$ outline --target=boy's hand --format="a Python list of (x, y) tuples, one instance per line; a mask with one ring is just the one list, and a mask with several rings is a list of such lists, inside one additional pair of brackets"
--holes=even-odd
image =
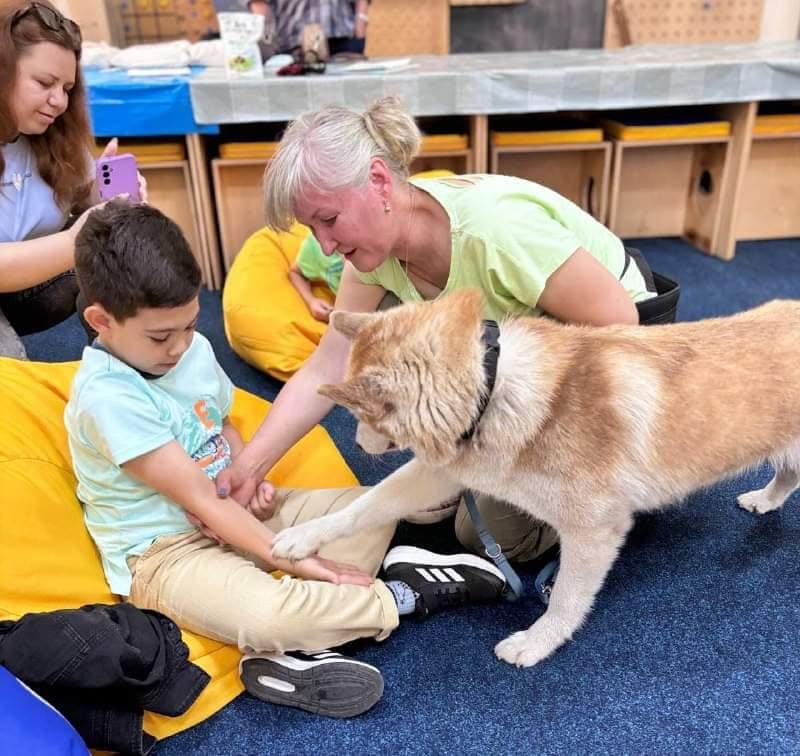
[(333, 308), (329, 303), (316, 297), (310, 304), (309, 307), (312, 316), (319, 321), (324, 322), (328, 322)]
[[(256, 492), (245, 507), (252, 514), (258, 519), (262, 521), (269, 519), (274, 514), (275, 508), (277, 503), (274, 498), (274, 487), (268, 481), (264, 481), (257, 487)], [(187, 517), (191, 523), (200, 529), (203, 534), (220, 544), (224, 543), (223, 539), (218, 536), (214, 531), (209, 528), (199, 519), (193, 515), (187, 512)]]
[(318, 556), (312, 556), (292, 563), (291, 574), (306, 579), (323, 581), (338, 584), (349, 584), (365, 586), (371, 585), (375, 580), (369, 575), (354, 565), (338, 562)]
[(262, 481), (258, 486), (255, 493), (247, 504), (245, 508), (258, 519), (262, 521), (269, 519), (274, 514), (277, 502), (274, 497), (274, 487), (268, 481)]

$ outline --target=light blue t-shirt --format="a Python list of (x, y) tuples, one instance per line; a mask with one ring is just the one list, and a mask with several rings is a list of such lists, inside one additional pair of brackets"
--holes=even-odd
[(44, 236), (61, 231), (69, 214), (57, 204), (53, 190), (39, 175), (36, 160), (27, 137), (19, 135), (16, 141), (0, 145), (5, 164), (0, 185), (0, 243), (22, 241)]
[(232, 383), (217, 362), (210, 344), (204, 336), (195, 332), (192, 343), (175, 367), (162, 377), (146, 378), (136, 370), (100, 348), (85, 347), (64, 414), (73, 466), (78, 481), (77, 494), (83, 505), (86, 525), (99, 550), (106, 577), (112, 592), (124, 596), (129, 594), (132, 577), (127, 565), (127, 557), (142, 554), (157, 537), (192, 531), (195, 526), (190, 523), (182, 507), (130, 475), (121, 467), (124, 463), (176, 440), (212, 479), (231, 462), (230, 447), (220, 431), (232, 404)]

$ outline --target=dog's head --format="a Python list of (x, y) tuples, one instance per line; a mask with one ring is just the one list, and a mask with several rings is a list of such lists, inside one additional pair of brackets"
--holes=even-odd
[(357, 441), (368, 453), (379, 454), (393, 447), (412, 450), (419, 459), (433, 466), (447, 465), (459, 454), (460, 440), (477, 415), (479, 397), (484, 389), (483, 348), (481, 341), (483, 298), (477, 291), (462, 290), (434, 302), (404, 305), (384, 312), (372, 313), (333, 312), (330, 325), (353, 341), (346, 378), (342, 384), (320, 386), (319, 392), (352, 411), (359, 421)]

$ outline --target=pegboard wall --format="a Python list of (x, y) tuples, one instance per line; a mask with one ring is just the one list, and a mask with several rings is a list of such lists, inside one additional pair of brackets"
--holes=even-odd
[(450, 45), (450, 13), (449, 0), (417, 0), (413, 2), (406, 0), (377, 0), (370, 6), (366, 50), (366, 54), (371, 57), (412, 55), (410, 54), (448, 54)]
[(604, 46), (608, 48), (620, 47), (629, 44), (663, 43), (676, 44), (714, 43), (754, 41), (759, 39), (764, 5), (764, 0), (606, 0), (606, 14)]
[(108, 5), (109, 15), (113, 17), (112, 26), (120, 39), (114, 39), (116, 45), (121, 47), (135, 44), (150, 43), (182, 38), (197, 41), (209, 32), (218, 31), (217, 22), (212, 0), (109, 0)]

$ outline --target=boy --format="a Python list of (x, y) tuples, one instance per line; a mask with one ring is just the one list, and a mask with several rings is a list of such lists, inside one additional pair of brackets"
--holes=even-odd
[[(272, 515), (264, 524), (232, 499), (218, 499), (213, 480), (242, 447), (242, 440), (228, 419), (233, 386), (217, 362), (208, 341), (196, 331), (200, 270), (178, 226), (153, 207), (112, 201), (91, 214), (76, 239), (76, 274), (87, 305), (83, 315), (99, 336), (85, 349), (64, 416), (86, 524), (98, 548), (110, 589), (140, 607), (161, 611), (181, 626), (258, 655), (245, 657), (240, 668), (246, 689), (261, 698), (333, 716), (353, 716), (379, 700), (384, 685), (378, 669), (331, 652), (313, 655), (282, 652), (301, 649), (312, 651), (363, 637), (385, 638), (397, 625), (401, 614), (425, 615), (449, 604), (497, 598), (504, 584), (502, 574), (492, 564), (472, 555), (443, 556), (403, 546), (390, 551), (384, 562), (385, 581), (373, 580), (394, 531), (391, 526), (334, 543), (321, 555), (294, 562), (273, 558), (270, 547), (275, 531), (348, 505), (363, 489), (274, 491), (268, 483), (261, 483), (250, 505), (260, 511), (268, 504)], [(206, 529), (226, 544), (205, 536)], [(271, 575), (269, 570), (280, 570), (288, 576)]]

